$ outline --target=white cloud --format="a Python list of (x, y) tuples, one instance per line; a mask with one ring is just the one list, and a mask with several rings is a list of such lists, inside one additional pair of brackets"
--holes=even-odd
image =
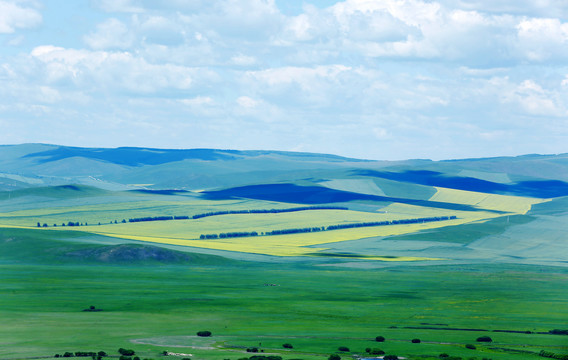
[[(38, 14), (40, 21), (17, 22), (0, 11), (0, 28), (17, 32), (4, 38), (23, 48), (21, 55), (11, 55), (13, 47), (0, 54), (0, 114), (2, 119), (26, 116), (38, 134), (49, 128), (62, 139), (98, 136), (91, 144), (126, 145), (237, 147), (278, 147), (287, 150), (301, 145), (312, 151), (326, 151), (369, 158), (446, 157), (494, 155), (497, 148), (521, 154), (522, 144), (565, 134), (564, 117), (568, 108), (568, 78), (565, 65), (568, 55), (566, 18), (546, 9), (546, 5), (566, 13), (568, 7), (555, 0), (484, 1), (472, 0), (354, 0), (318, 2), (318, 7), (306, 4), (291, 17), (280, 11), (281, 0), (163, 0), (92, 0), (97, 6), (110, 13), (74, 13), (72, 18), (86, 20), (79, 27), (63, 21), (55, 34), (53, 14), (46, 12), (41, 35), (19, 31), (42, 23), (37, 0), (0, 1), (0, 5), (9, 4)], [(123, 127), (132, 135), (109, 139), (109, 131), (118, 134)], [(233, 136), (238, 129), (243, 136)]]
[(98, 25), (96, 31), (85, 36), (84, 39), (85, 43), (91, 48), (96, 50), (109, 49), (126, 49), (132, 46), (134, 39), (134, 35), (130, 32), (128, 28), (124, 23), (117, 19), (111, 18)]
[(95, 0), (96, 4), (105, 11), (110, 12), (117, 12), (136, 13), (145, 12), (144, 8), (140, 5), (138, 1), (134, 0)]
[(554, 90), (545, 89), (533, 80), (524, 80), (504, 95), (505, 101), (513, 103), (529, 115), (542, 116), (562, 117), (567, 115), (566, 104), (562, 104), (558, 93)]
[(36, 8), (22, 6), (19, 1), (0, 1), (0, 34), (6, 34), (13, 33), (18, 29), (32, 28), (37, 26), (42, 23), (42, 16)]
[(231, 59), (231, 63), (240, 66), (249, 66), (254, 65), (257, 63), (257, 59), (255, 57), (242, 54), (234, 55)]
[(42, 46), (34, 49), (31, 54), (34, 58), (38, 59), (43, 66), (43, 70), (47, 83), (52, 84), (68, 81), (77, 86), (85, 86), (105, 89), (105, 91), (119, 91), (124, 90), (135, 93), (155, 93), (159, 91), (165, 92), (173, 90), (184, 90), (192, 88), (197, 79), (199, 84), (212, 79), (216, 76), (213, 71), (171, 64), (152, 64), (143, 59), (128, 52), (114, 52), (67, 49), (53, 46)]
[(154, 15), (143, 19), (140, 25), (140, 32), (143, 37), (145, 42), (170, 46), (174, 46), (183, 43), (185, 36), (185, 32), (182, 26), (178, 22), (176, 18), (167, 18), (163, 16), (158, 16)]
[(568, 41), (568, 23), (562, 23), (559, 19), (541, 18), (527, 19), (520, 22), (517, 27), (519, 43), (521, 50), (529, 60), (538, 61), (546, 60), (560, 56), (562, 58), (566, 59), (568, 52), (566, 48)]
[(192, 98), (178, 100), (182, 103), (191, 107), (197, 107), (205, 105), (212, 105), (214, 104), (214, 100), (210, 97), (206, 96), (200, 96)]
[(259, 105), (259, 101), (247, 96), (242, 96), (236, 99), (237, 103), (240, 107), (241, 107), (249, 109), (257, 107)]

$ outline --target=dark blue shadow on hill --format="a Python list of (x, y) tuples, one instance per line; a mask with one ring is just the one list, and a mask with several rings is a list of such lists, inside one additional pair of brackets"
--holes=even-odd
[(211, 149), (190, 149), (186, 150), (141, 148), (125, 147), (111, 149), (105, 148), (58, 147), (58, 148), (51, 150), (29, 154), (23, 157), (38, 157), (39, 162), (43, 163), (60, 160), (73, 157), (80, 157), (104, 161), (120, 165), (134, 166), (151, 165), (156, 165), (190, 159), (206, 160), (210, 161), (217, 160), (232, 160), (237, 158), (228, 154), (238, 154), (238, 151), (229, 151), (224, 150), (221, 152)]
[(439, 172), (423, 170), (413, 170), (402, 172), (395, 172), (364, 170), (354, 170), (353, 175), (376, 177), (397, 181), (417, 184), (422, 185), (442, 187), (454, 189), (487, 193), (510, 195), (524, 196), (540, 198), (551, 198), (564, 196), (568, 196), (568, 183), (556, 180), (531, 181), (527, 181), (510, 184), (504, 184), (468, 177), (447, 176)]
[(456, 210), (471, 211), (477, 211), (481, 210), (472, 206), (459, 204), (421, 200), (370, 195), (331, 189), (317, 186), (300, 186), (293, 184), (286, 183), (282, 184), (272, 184), (254, 185), (238, 187), (215, 191), (202, 192), (203, 197), (210, 200), (223, 200), (241, 198), (299, 204), (323, 204), (361, 200), (388, 203), (396, 202), (414, 205)]

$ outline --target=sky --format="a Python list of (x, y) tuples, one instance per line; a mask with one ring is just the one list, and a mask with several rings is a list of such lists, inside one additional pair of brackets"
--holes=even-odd
[(88, 147), (120, 147), (254, 149), (313, 152), (376, 160), (423, 159), (446, 159), (566, 153), (568, 149), (568, 2), (563, 0), (349, 0), (341, 1), (305, 0), (0, 0), (0, 144), (41, 143)]

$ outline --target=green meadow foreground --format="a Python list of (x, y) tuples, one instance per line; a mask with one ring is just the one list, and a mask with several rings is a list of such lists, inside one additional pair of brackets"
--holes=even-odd
[[(154, 260), (127, 262), (107, 254), (107, 262), (103, 264), (88, 256), (96, 249), (93, 245), (45, 237), (36, 230), (0, 230), (2, 255), (0, 298), (0, 317), (1, 359), (48, 358), (67, 352), (102, 351), (116, 356), (119, 348), (133, 349), (142, 358), (164, 358), (163, 351), (191, 355), (196, 359), (236, 359), (253, 355), (245, 349), (256, 347), (266, 355), (275, 354), (287, 359), (324, 359), (344, 345), (350, 351), (341, 353), (342, 358), (365, 354), (365, 348), (379, 348), (387, 353), (413, 359), (433, 359), (444, 353), (464, 358), (521, 359), (537, 359), (541, 350), (562, 354), (568, 353), (568, 336), (548, 334), (552, 329), (566, 329), (568, 282), (567, 269), (522, 265), (486, 265), (409, 267), (401, 266), (366, 270), (296, 263), (276, 264), (230, 260), (208, 255), (187, 255), (166, 266)], [(108, 251), (127, 253), (126, 249), (137, 245), (125, 245)], [(490, 336), (494, 342), (484, 344), (475, 340), (482, 336)], [(206, 330), (213, 332), (211, 337), (197, 337), (196, 332)], [(374, 340), (383, 335), (387, 340), (381, 344)], [(91, 306), (103, 311), (85, 312)], [(282, 348), (285, 343), (292, 344), (292, 349)], [(474, 345), (475, 349), (465, 348), (467, 344)], [(72, 233), (79, 239), (84, 234)], [(411, 343), (417, 337), (421, 343)]]
[(348, 159), (330, 155), (260, 151), (67, 148), (53, 145), (27, 144), (0, 148), (0, 360), (45, 359), (95, 354), (95, 358), (150, 359), (237, 359), (265, 360), (378, 358), (435, 359), (568, 359), (568, 155), (432, 162), (420, 160), (393, 163)]

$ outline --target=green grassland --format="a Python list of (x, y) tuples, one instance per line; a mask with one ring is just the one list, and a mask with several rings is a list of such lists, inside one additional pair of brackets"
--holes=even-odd
[[(150, 149), (80, 149), (37, 144), (0, 148), (0, 339), (0, 360), (50, 358), (66, 352), (103, 351), (118, 359), (118, 348), (134, 349), (142, 359), (239, 359), (253, 355), (245, 349), (257, 346), (264, 355), (279, 355), (285, 359), (321, 360), (336, 352), (344, 359), (364, 357), (366, 348), (375, 348), (409, 359), (437, 359), (444, 353), (464, 359), (539, 359), (540, 350), (568, 355), (568, 336), (548, 333), (554, 329), (568, 330), (568, 242), (568, 196), (566, 156), (536, 156), (438, 162), (419, 160), (392, 163), (363, 161), (316, 154), (251, 151), (247, 152), (199, 149), (184, 152)], [(457, 216), (446, 221), (266, 236), (261, 233), (275, 230), (442, 216)], [(131, 218), (196, 215), (211, 212), (293, 208), (324, 204), (347, 208), (288, 212), (233, 214), (169, 221), (127, 222)], [(200, 239), (201, 234), (258, 231), (259, 237)], [(197, 331), (211, 330), (213, 337), (197, 337)], [(491, 336), (493, 343), (476, 342), (479, 336)], [(385, 336), (385, 343), (375, 342), (375, 336)], [(351, 349), (347, 352), (338, 352), (340, 345)], [(83, 311), (93, 305), (98, 311)], [(165, 350), (179, 355), (162, 355)]]
[[(267, 354), (278, 354), (287, 359), (321, 359), (337, 351), (338, 346), (347, 346), (351, 351), (343, 357), (364, 353), (367, 346), (412, 359), (436, 358), (441, 352), (465, 358), (520, 359), (537, 359), (539, 350), (568, 354), (568, 336), (536, 334), (566, 327), (568, 308), (563, 306), (568, 296), (568, 272), (562, 268), (511, 265), (400, 267), (366, 270), (349, 269), (333, 266), (321, 267), (300, 263), (279, 264), (233, 261), (206, 255), (194, 256), (174, 264), (151, 261), (103, 263), (82, 258), (79, 251), (96, 245), (72, 242), (82, 233), (53, 233), (35, 230), (1, 229), (0, 234), (0, 359), (21, 359), (31, 357), (51, 356), (69, 351), (104, 351), (115, 355), (118, 348), (133, 348), (143, 358), (162, 358), (161, 351), (191, 354), (194, 359), (237, 359), (247, 355), (245, 348), (257, 346)], [(213, 337), (205, 339), (194, 336), (200, 330), (212, 331)], [(476, 338), (485, 335), (492, 336), (493, 343), (477, 343)], [(493, 332), (492, 330), (532, 331), (531, 334)], [(488, 331), (446, 330), (442, 328), (474, 328)], [(82, 312), (91, 305), (104, 311)], [(380, 335), (388, 339), (383, 343), (374, 342), (374, 338)], [(283, 343), (292, 343), (294, 349), (282, 349)], [(422, 344), (411, 344), (412, 338), (421, 338)], [(476, 344), (477, 350), (466, 349), (465, 344)], [(71, 238), (57, 240), (63, 234)]]

